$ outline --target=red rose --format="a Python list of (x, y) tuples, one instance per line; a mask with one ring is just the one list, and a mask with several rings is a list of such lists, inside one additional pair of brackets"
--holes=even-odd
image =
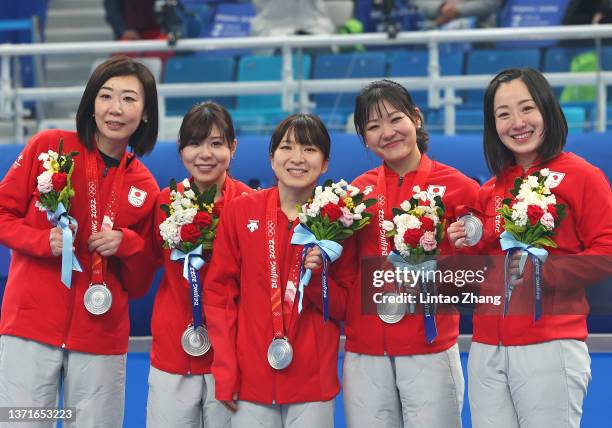
[(187, 224), (180, 227), (180, 237), (182, 241), (187, 242), (196, 243), (198, 239), (199, 239), (201, 235), (199, 230), (196, 225), (192, 224)]
[(193, 220), (193, 224), (200, 228), (204, 228), (208, 227), (211, 223), (211, 216), (207, 212), (199, 211), (195, 216)]
[(322, 217), (328, 216), (330, 222), (336, 221), (340, 218), (341, 218), (343, 214), (340, 208), (336, 205), (332, 203), (328, 203), (328, 204), (324, 206), (321, 210), (321, 213)]
[(221, 205), (219, 205), (215, 204), (212, 209), (212, 216), (217, 217), (219, 217), (221, 213)]
[(339, 197), (338, 206), (341, 208), (346, 206), (345, 202), (344, 201), (341, 197)]
[(416, 248), (419, 244), (420, 239), (422, 235), (422, 232), (418, 229), (407, 229), (403, 237), (405, 243), (410, 246), (414, 248)]
[(556, 207), (557, 206), (550, 204), (552, 205), (548, 205), (547, 208), (548, 213), (550, 213), (555, 221), (555, 223), (558, 219), (558, 213)]
[(528, 208), (527, 212), (529, 220), (532, 225), (535, 225), (540, 219), (544, 213), (544, 212), (539, 206), (535, 205), (529, 205)]
[(67, 174), (62, 172), (59, 172), (52, 175), (52, 184), (53, 188), (56, 192), (60, 192), (66, 185), (67, 181)]
[(427, 217), (421, 217), (420, 220), (422, 225), (421, 226), (421, 230), (424, 231), (434, 231), (435, 229), (434, 221), (431, 218)]

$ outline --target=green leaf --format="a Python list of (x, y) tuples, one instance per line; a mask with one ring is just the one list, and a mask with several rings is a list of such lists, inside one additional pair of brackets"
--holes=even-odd
[(361, 202), (368, 208), (376, 203), (378, 201), (374, 198), (370, 198)]
[(557, 248), (557, 244), (551, 239), (547, 237), (540, 237), (532, 243), (532, 245), (537, 246), (544, 247), (544, 246), (548, 247)]
[(177, 183), (175, 179), (173, 177), (170, 181), (169, 186), (172, 192), (173, 191), (177, 191)]

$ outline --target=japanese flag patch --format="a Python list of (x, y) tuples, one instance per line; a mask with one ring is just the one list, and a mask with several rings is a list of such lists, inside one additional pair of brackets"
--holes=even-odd
[(147, 193), (147, 192), (137, 188), (131, 185), (130, 190), (128, 196), (128, 201), (132, 206), (137, 207), (141, 207), (144, 203), (146, 199)]
[(545, 184), (549, 187), (547, 188), (552, 189), (558, 186), (561, 182), (565, 176), (565, 173), (558, 172), (550, 170), (549, 173), (548, 177), (546, 179)]
[(427, 195), (430, 200), (433, 200), (436, 196), (440, 196), (442, 198), (445, 192), (446, 186), (438, 185), (429, 185), (428, 189), (427, 190)]

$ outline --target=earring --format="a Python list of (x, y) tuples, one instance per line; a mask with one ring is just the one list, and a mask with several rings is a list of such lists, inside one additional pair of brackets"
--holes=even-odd
[(146, 117), (141, 120), (146, 124), (148, 123), (148, 117), (147, 119)]
[(95, 113), (96, 112), (92, 113), (92, 118), (95, 118)]

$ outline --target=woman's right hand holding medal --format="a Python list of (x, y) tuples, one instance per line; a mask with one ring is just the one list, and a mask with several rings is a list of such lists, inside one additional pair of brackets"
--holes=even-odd
[(456, 248), (463, 248), (467, 246), (465, 243), (467, 234), (463, 220), (459, 220), (454, 222), (449, 226), (447, 230), (448, 238), (451, 244)]

